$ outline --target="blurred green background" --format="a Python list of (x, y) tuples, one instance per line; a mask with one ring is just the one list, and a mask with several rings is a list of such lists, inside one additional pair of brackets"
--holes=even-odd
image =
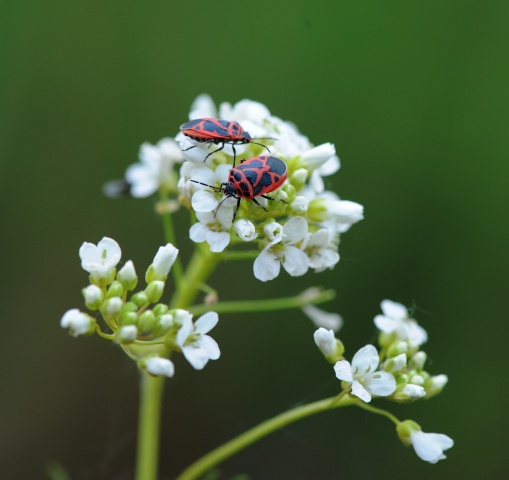
[[(315, 144), (334, 142), (343, 165), (339, 173), (326, 181), (340, 196), (365, 205), (365, 219), (341, 239), (341, 263), (331, 272), (294, 279), (284, 275), (268, 285), (254, 280), (250, 263), (222, 266), (211, 280), (224, 299), (289, 295), (315, 284), (337, 288), (338, 298), (323, 308), (342, 313), (346, 322), (341, 334), (350, 354), (376, 337), (372, 321), (385, 297), (415, 308), (416, 316), (428, 332), (429, 372), (448, 374), (450, 381), (443, 394), (428, 402), (391, 407), (400, 418), (413, 418), (427, 431), (444, 432), (456, 441), (445, 462), (429, 466), (401, 444), (388, 420), (351, 409), (329, 412), (295, 424), (257, 444), (220, 466), (225, 479), (244, 471), (256, 479), (450, 479), (509, 479), (507, 391), (507, 304), (509, 171), (507, 142), (509, 103), (509, 3), (505, 1), (422, 2), (394, 1), (197, 2), (37, 1), (0, 3), (0, 167), (3, 340), (0, 370), (0, 479), (43, 479), (48, 461), (59, 461), (75, 480), (133, 478), (139, 373), (117, 347), (96, 337), (72, 339), (58, 326), (62, 313), (83, 304), (80, 289), (88, 283), (77, 256), (80, 243), (111, 236), (122, 245), (124, 261), (131, 258), (142, 272), (164, 240), (151, 200), (110, 200), (100, 194), (104, 181), (121, 177), (127, 166), (136, 161), (139, 144), (176, 134), (197, 94), (208, 92), (217, 103), (250, 98), (266, 104), (274, 115), (294, 122)], [(331, 368), (323, 361), (312, 340), (313, 325), (297, 310), (280, 315), (224, 315), (213, 333), (222, 348), (222, 358), (198, 373), (179, 358), (176, 377), (167, 382), (160, 477), (170, 480), (192, 460), (249, 427), (296, 404), (332, 395), (338, 387)], [(187, 216), (181, 211), (180, 246), (188, 259)]]

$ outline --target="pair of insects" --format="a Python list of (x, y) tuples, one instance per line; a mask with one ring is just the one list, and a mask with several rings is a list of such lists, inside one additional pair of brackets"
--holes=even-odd
[[(219, 148), (210, 153), (205, 157), (204, 162), (211, 155), (223, 149), (226, 144), (231, 144), (234, 155), (233, 166), (228, 175), (228, 182), (223, 183), (219, 188), (193, 180), (190, 181), (212, 188), (223, 193), (225, 197), (218, 207), (228, 198), (232, 197), (237, 199), (237, 205), (233, 217), (234, 221), (242, 199), (250, 199), (266, 211), (265, 207), (258, 202), (255, 197), (262, 197), (269, 200), (274, 200), (265, 194), (275, 191), (282, 185), (288, 176), (287, 167), (284, 161), (274, 156), (264, 155), (241, 161), (241, 165), (235, 166), (236, 155), (235, 144), (241, 144), (252, 143), (263, 146), (270, 152), (266, 146), (253, 141), (252, 137), (236, 122), (211, 118), (204, 118), (189, 121), (181, 126), (182, 133), (192, 139), (201, 143), (216, 144)], [(187, 150), (195, 147), (191, 146)]]

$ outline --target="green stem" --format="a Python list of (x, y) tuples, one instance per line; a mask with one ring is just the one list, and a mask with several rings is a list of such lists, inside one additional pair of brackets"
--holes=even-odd
[(229, 252), (225, 253), (225, 258), (232, 261), (239, 260), (247, 260), (254, 259), (260, 254), (260, 250), (246, 250), (248, 251), (243, 251)]
[(224, 460), (264, 437), (285, 426), (308, 416), (331, 409), (350, 405), (356, 403), (356, 399), (349, 397), (343, 397), (339, 403), (332, 404), (336, 397), (334, 397), (297, 407), (274, 417), (258, 425), (219, 447), (206, 455), (194, 463), (179, 475), (176, 480), (192, 480), (196, 479)]
[(384, 416), (393, 422), (396, 426), (400, 424), (401, 423), (394, 415), (387, 411), (373, 406), (364, 402), (361, 401), (356, 403), (356, 406), (363, 409), (371, 412), (377, 414)]
[(196, 305), (189, 308), (189, 311), (195, 315), (200, 315), (208, 311), (213, 310), (218, 313), (260, 312), (267, 311), (273, 311), (300, 308), (310, 304), (317, 304), (326, 302), (332, 300), (335, 296), (335, 291), (330, 289), (317, 293), (315, 297), (311, 298), (302, 295), (298, 295), (293, 297), (288, 297), (260, 300), (233, 301), (225, 302), (219, 302), (211, 306), (204, 304)]
[[(163, 210), (161, 213), (165, 241), (177, 247), (176, 237), (175, 232), (173, 225), (173, 219), (171, 213), (167, 211)], [(175, 283), (177, 287), (181, 285), (182, 281), (183, 273), (183, 269), (181, 261), (178, 255), (171, 270)], [(163, 204), (167, 199), (166, 193), (160, 192), (160, 199)]]
[(157, 480), (159, 449), (159, 436), (162, 398), (164, 383), (164, 376), (153, 377), (142, 371), (142, 375), (140, 393), (140, 404), (138, 426), (138, 441), (136, 465), (136, 480)]
[(197, 294), (201, 284), (205, 282), (220, 261), (225, 257), (221, 254), (210, 252), (210, 250), (205, 248), (196, 248), (183, 277), (181, 283), (177, 289), (170, 302), (170, 308), (187, 308), (194, 300)]

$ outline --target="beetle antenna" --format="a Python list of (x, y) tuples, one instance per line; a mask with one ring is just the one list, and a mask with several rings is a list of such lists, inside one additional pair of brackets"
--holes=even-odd
[(269, 153), (271, 153), (269, 148), (267, 146), (260, 143), (254, 142), (250, 142), (250, 143), (264, 147)]
[(217, 191), (223, 191), (223, 189), (222, 187), (218, 187), (207, 184), (194, 180), (190, 179), (191, 182), (199, 184), (204, 186), (209, 187)]

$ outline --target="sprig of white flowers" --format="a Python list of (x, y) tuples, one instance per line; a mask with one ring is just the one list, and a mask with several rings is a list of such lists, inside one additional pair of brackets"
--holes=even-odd
[(80, 249), (79, 253), (83, 267), (90, 275), (91, 284), (83, 289), (85, 304), (88, 309), (101, 315), (111, 334), (103, 332), (94, 317), (75, 308), (67, 311), (61, 319), (61, 326), (68, 329), (73, 336), (90, 335), (96, 332), (103, 337), (121, 344), (126, 352), (137, 361), (139, 366), (152, 375), (173, 376), (175, 370), (172, 362), (167, 358), (173, 351), (182, 352), (194, 369), (202, 370), (209, 360), (219, 359), (220, 353), (218, 345), (210, 336), (206, 335), (218, 322), (218, 314), (210, 311), (193, 322), (191, 313), (182, 309), (170, 309), (165, 303), (159, 303), (163, 293), (168, 275), (178, 255), (178, 250), (171, 244), (160, 247), (145, 275), (146, 288), (128, 296), (137, 286), (138, 278), (132, 261), (127, 261), (117, 274), (116, 268), (121, 258), (121, 249), (116, 241), (105, 236), (97, 245), (85, 242)]
[[(334, 371), (337, 378), (342, 381), (343, 395), (347, 394), (359, 398), (362, 402), (369, 403), (373, 397), (383, 397), (399, 403), (408, 403), (424, 398), (428, 399), (441, 392), (447, 382), (447, 375), (433, 376), (423, 369), (426, 358), (425, 352), (419, 350), (420, 345), (427, 340), (427, 333), (415, 320), (410, 318), (408, 311), (404, 305), (385, 299), (381, 304), (383, 315), (377, 315), (373, 321), (380, 331), (379, 344), (382, 349), (379, 353), (375, 346), (369, 344), (363, 347), (354, 355), (351, 363), (343, 358), (345, 348), (342, 342), (336, 338), (333, 331), (320, 327), (314, 334), (315, 343), (327, 361), (334, 364)], [(412, 444), (417, 455), (423, 460), (433, 463), (445, 458), (443, 451), (453, 446), (453, 440), (442, 434), (429, 434), (422, 432), (420, 426), (412, 421), (408, 420), (403, 422), (396, 421), (398, 434), (404, 443), (408, 445)]]

